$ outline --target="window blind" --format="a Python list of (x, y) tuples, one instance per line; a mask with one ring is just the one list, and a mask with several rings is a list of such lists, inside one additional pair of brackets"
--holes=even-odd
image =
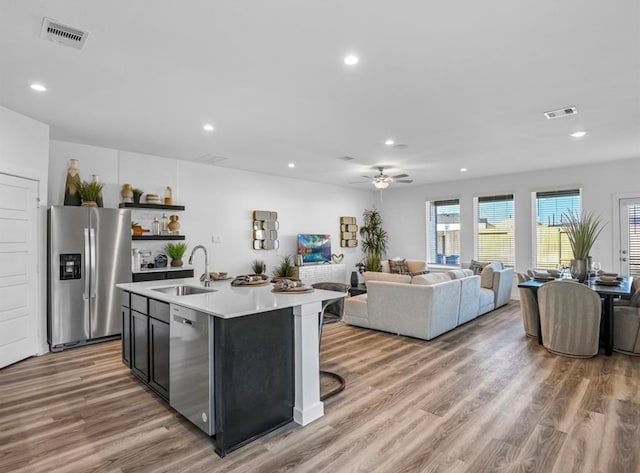
[(573, 259), (573, 253), (567, 236), (562, 228), (563, 222), (562, 216), (566, 213), (580, 213), (581, 206), (580, 189), (575, 189), (539, 192), (536, 193), (536, 259), (535, 266), (539, 268), (557, 268), (559, 264), (568, 265), (570, 260)]
[(477, 259), (481, 261), (500, 261), (506, 266), (514, 267), (515, 263), (514, 207), (514, 201), (512, 193), (507, 195), (484, 196), (478, 198), (478, 219), (476, 231), (476, 239), (477, 243), (476, 254)]
[(430, 209), (429, 228), (430, 236), (429, 263), (458, 265), (460, 253), (460, 205), (458, 199), (448, 199), (450, 200), (435, 201), (431, 202)]
[(628, 207), (628, 233), (629, 237), (628, 246), (628, 252), (629, 274), (635, 277), (640, 276), (640, 205), (632, 205)]

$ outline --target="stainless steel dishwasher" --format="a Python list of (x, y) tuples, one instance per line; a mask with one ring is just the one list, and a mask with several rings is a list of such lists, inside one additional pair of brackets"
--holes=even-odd
[(209, 435), (213, 435), (215, 431), (214, 372), (214, 330), (213, 317), (191, 309), (171, 304), (170, 342), (170, 405), (197, 426)]

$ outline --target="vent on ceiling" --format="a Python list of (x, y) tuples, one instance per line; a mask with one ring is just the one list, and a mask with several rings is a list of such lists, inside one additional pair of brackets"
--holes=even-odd
[(578, 113), (576, 106), (572, 106), (568, 107), (551, 111), (544, 112), (544, 114), (547, 119), (551, 119), (573, 115)]
[(218, 164), (228, 159), (228, 158), (220, 156), (216, 156), (211, 154), (206, 154), (204, 155), (199, 157), (193, 160), (195, 162), (212, 165)]
[(66, 25), (64, 25), (49, 18), (44, 18), (42, 27), (40, 37), (55, 42), (77, 49), (81, 49), (85, 43), (89, 33)]
[(350, 161), (355, 159), (355, 158), (348, 156), (337, 157), (338, 160), (346, 161)]

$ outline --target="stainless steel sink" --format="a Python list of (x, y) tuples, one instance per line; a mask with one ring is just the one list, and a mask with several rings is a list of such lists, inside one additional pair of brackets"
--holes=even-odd
[(165, 293), (169, 295), (180, 296), (192, 295), (206, 293), (217, 292), (216, 289), (187, 285), (177, 285), (175, 286), (162, 287), (156, 288), (152, 288), (152, 290)]

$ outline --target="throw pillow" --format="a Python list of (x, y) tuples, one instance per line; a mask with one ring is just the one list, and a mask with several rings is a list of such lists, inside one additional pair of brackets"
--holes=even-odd
[(400, 259), (402, 260), (389, 260), (389, 263), (390, 273), (400, 274), (409, 272), (409, 269), (407, 263), (405, 259)]
[(469, 268), (473, 273), (475, 275), (479, 275), (483, 272), (482, 271), (484, 268), (488, 263), (484, 262), (480, 262), (472, 259)]

